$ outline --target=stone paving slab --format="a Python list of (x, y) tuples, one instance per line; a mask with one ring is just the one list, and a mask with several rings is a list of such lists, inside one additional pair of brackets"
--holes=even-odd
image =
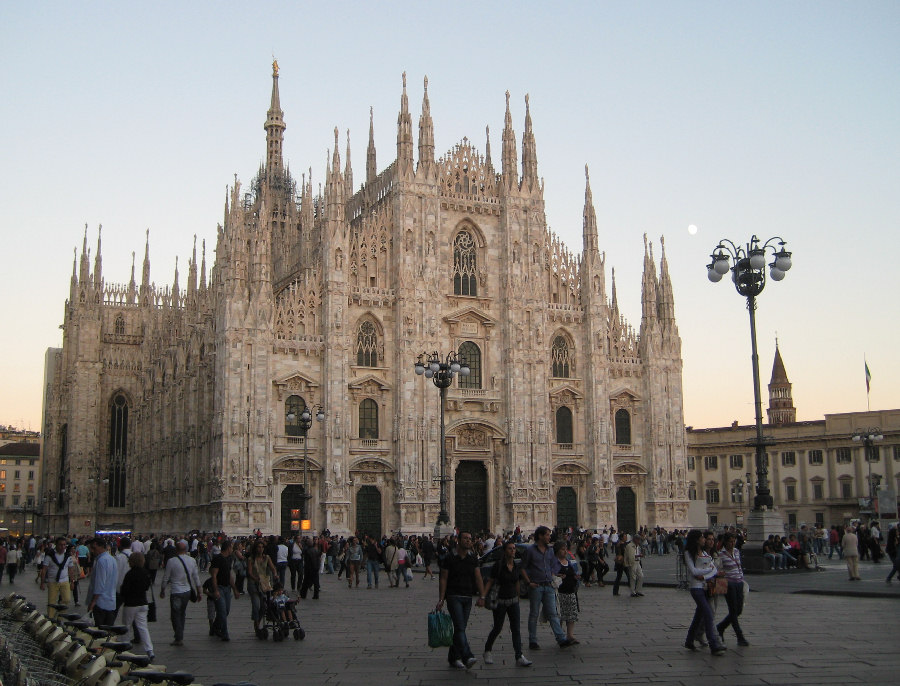
[[(539, 624), (540, 651), (525, 651), (535, 663), (530, 669), (515, 666), (508, 628), (494, 645), (494, 666), (481, 663), (481, 651), (491, 623), (489, 611), (473, 607), (468, 634), (479, 663), (469, 672), (448, 668), (445, 649), (427, 648), (426, 615), (437, 601), (438, 585), (417, 575), (410, 588), (349, 589), (333, 575), (322, 575), (322, 599), (299, 601), (300, 618), (308, 637), (303, 641), (259, 641), (252, 632), (249, 601), (244, 595), (233, 603), (230, 621), (231, 643), (208, 637), (205, 602), (189, 607), (185, 646), (172, 648), (167, 599), (158, 604), (160, 622), (150, 625), (158, 661), (172, 669), (189, 669), (207, 686), (220, 681), (250, 680), (260, 686), (304, 685), (353, 686), (466, 684), (534, 686), (552, 684), (665, 684), (743, 686), (774, 684), (897, 684), (900, 665), (896, 642), (900, 632), (899, 606), (892, 599), (799, 595), (796, 590), (830, 589), (836, 594), (846, 587), (842, 564), (828, 571), (780, 577), (767, 575), (749, 579), (754, 588), (741, 621), (752, 646), (737, 648), (733, 634), (726, 635), (729, 650), (725, 658), (712, 657), (708, 652), (691, 653), (682, 646), (695, 607), (688, 593), (670, 588), (645, 588), (645, 598), (613, 597), (610, 586), (580, 590), (581, 616), (575, 632), (582, 644), (563, 651), (555, 646), (548, 626)], [(645, 570), (648, 580), (671, 584), (674, 579), (674, 559), (671, 555), (647, 560)], [(863, 564), (864, 581), (852, 585), (892, 588), (883, 583), (889, 567)], [(33, 573), (19, 576), (14, 587), (43, 606), (46, 599), (33, 582)], [(527, 646), (527, 605), (523, 605), (522, 630)], [(717, 619), (725, 615), (725, 602), (719, 602)], [(1, 585), (0, 594), (9, 593), (9, 584)]]

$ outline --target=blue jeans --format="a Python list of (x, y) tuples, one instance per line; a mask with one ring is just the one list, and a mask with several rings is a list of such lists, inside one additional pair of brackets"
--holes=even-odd
[(690, 592), (693, 599), (696, 604), (696, 608), (692, 622), (687, 633), (686, 644), (693, 644), (695, 633), (702, 623), (711, 650), (715, 650), (721, 647), (721, 643), (715, 630), (713, 613), (703, 588), (691, 588)]
[(378, 583), (380, 563), (376, 560), (367, 560), (366, 564), (367, 578), (367, 583), (368, 587), (372, 587), (373, 579), (374, 574), (374, 583), (377, 588)]
[(464, 662), (474, 656), (469, 645), (466, 633), (467, 624), (472, 606), (472, 596), (459, 596), (447, 595), (446, 600), (447, 608), (452, 620), (454, 628), (453, 643), (448, 650), (448, 660), (451, 664), (458, 659)]
[(183, 640), (187, 608), (190, 602), (190, 592), (182, 593), (170, 593), (170, 618), (175, 640), (179, 641)]
[(738, 638), (743, 638), (743, 633), (738, 619), (742, 612), (744, 600), (744, 589), (743, 582), (728, 581), (728, 585), (727, 592), (725, 597), (728, 609), (728, 615), (721, 621), (717, 624), (717, 631), (723, 634), (729, 625), (733, 628)]
[(218, 586), (219, 598), (214, 600), (216, 613), (213, 627), (214, 631), (221, 637), (225, 638), (229, 636), (227, 622), (227, 618), (230, 612), (232, 597), (232, 589), (227, 586)]
[(264, 618), (265, 612), (265, 598), (263, 592), (259, 590), (258, 584), (248, 578), (247, 583), (247, 594), (249, 595), (251, 603), (251, 617), (255, 628), (258, 628), (260, 621)]
[(556, 599), (556, 591), (550, 583), (529, 589), (529, 595), (530, 607), (528, 623), (529, 643), (537, 643), (537, 626), (542, 604), (549, 621), (550, 626), (557, 642), (562, 644), (566, 639), (566, 634), (561, 628)]
[(839, 559), (843, 559), (843, 551), (842, 547), (838, 544), (830, 544), (829, 555), (829, 559), (832, 559), (833, 554), (837, 551)]
[(493, 619), (494, 623), (486, 641), (484, 650), (486, 652), (491, 650), (495, 640), (500, 634), (503, 628), (504, 618), (508, 616), (512, 637), (515, 657), (518, 659), (523, 653), (520, 630), (520, 605), (517, 598), (515, 603), (499, 606), (493, 610)]

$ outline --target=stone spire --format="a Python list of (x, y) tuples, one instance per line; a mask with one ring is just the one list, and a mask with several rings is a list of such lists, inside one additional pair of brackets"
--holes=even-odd
[(132, 305), (135, 301), (137, 287), (136, 289), (135, 270), (135, 264), (136, 254), (133, 250), (132, 254), (131, 275), (130, 277), (128, 293), (128, 303)]
[(434, 138), (433, 123), (430, 111), (430, 105), (427, 88), (428, 84), (427, 75), (424, 79), (424, 92), (422, 106), (422, 110), (419, 122), (419, 139), (418, 137), (419, 165), (430, 167), (434, 162)]
[(792, 384), (789, 382), (776, 338), (776, 348), (771, 379), (768, 386), (769, 392), (769, 405), (767, 409), (768, 423), (772, 425), (782, 425), (796, 422), (796, 410), (793, 404), (792, 395)]
[(353, 177), (351, 163), (350, 132), (347, 128), (346, 134), (347, 138), (346, 153), (344, 178), (345, 198), (348, 199), (353, 195)]
[(515, 135), (512, 126), (512, 121), (509, 104), (510, 98), (510, 93), (506, 90), (506, 103), (505, 122), (502, 137), (502, 175), (504, 186), (508, 191), (518, 186), (516, 142)]
[(376, 151), (374, 140), (373, 108), (370, 108), (369, 141), (368, 140), (366, 173), (366, 183), (369, 184), (373, 182), (377, 176)]
[(401, 98), (401, 106), (397, 122), (397, 160), (398, 170), (402, 176), (411, 175), (413, 171), (413, 145), (411, 127), (411, 117), (409, 112), (407, 91), (406, 90), (406, 72), (402, 72), (403, 88)]
[(188, 286), (187, 285), (188, 298), (189, 304), (194, 302), (197, 289), (197, 262), (196, 239), (196, 234), (194, 234), (193, 241), (192, 257), (189, 263)]
[(489, 126), (486, 125), (486, 132), (485, 155), (485, 166), (488, 171), (492, 173), (493, 171), (493, 167), (491, 155), (490, 133)]
[(534, 137), (530, 112), (529, 96), (526, 93), (525, 100), (526, 105), (525, 128), (522, 143), (522, 187), (532, 190), (539, 187), (539, 182), (537, 174), (537, 159), (535, 139)]
[(172, 289), (172, 305), (173, 307), (177, 305), (179, 293), (180, 293), (179, 274), (178, 261), (178, 257), (176, 254), (175, 263), (175, 268), (174, 279)]
[(618, 318), (618, 310), (617, 295), (615, 274), (615, 270), (614, 266), (611, 270), (611, 299), (610, 310), (616, 319)]
[(648, 244), (646, 233), (644, 235), (645, 252), (644, 257), (644, 267), (642, 279), (642, 331), (646, 324), (655, 323), (657, 318), (657, 301), (658, 283), (653, 255), (652, 243)]
[[(342, 177), (339, 150), (339, 131), (337, 126), (334, 130), (335, 145), (328, 175), (325, 193), (328, 201), (330, 217), (335, 217), (334, 208), (343, 207), (344, 203), (344, 181)], [(343, 217), (343, 210), (341, 209), (341, 220)]]
[(146, 232), (145, 252), (142, 269), (142, 279), (140, 291), (141, 295), (144, 296), (149, 293), (150, 285), (150, 269), (149, 246), (149, 228)]
[(283, 141), (285, 126), (283, 119), (283, 112), (280, 106), (279, 85), (278, 87), (279, 69), (277, 60), (273, 61), (272, 88), (270, 107), (267, 114), (267, 119), (264, 127), (266, 131), (267, 145), (266, 170), (267, 178), (271, 179), (276, 172), (281, 170), (283, 165)]
[(93, 276), (95, 288), (100, 289), (102, 280), (102, 268), (101, 245), (102, 224), (98, 226), (97, 250), (95, 255), (94, 264), (94, 272)]
[(660, 321), (667, 326), (674, 326), (675, 322), (674, 305), (674, 297), (665, 250), (664, 237), (660, 236), (661, 254), (658, 300), (658, 317)]
[(583, 250), (586, 256), (589, 254), (594, 254), (598, 252), (598, 233), (596, 215), (593, 203), (588, 166), (586, 163), (585, 168), (586, 183), (585, 190), (585, 199), (583, 213)]
[(87, 242), (87, 236), (88, 226), (86, 222), (85, 226), (82, 251), (80, 262), (79, 275), (79, 281), (82, 285), (86, 285), (90, 276), (90, 266)]
[(205, 239), (203, 239), (202, 244), (202, 252), (200, 274), (200, 284), (199, 288), (201, 293), (205, 293), (207, 286), (206, 271), (207, 269), (206, 262)]

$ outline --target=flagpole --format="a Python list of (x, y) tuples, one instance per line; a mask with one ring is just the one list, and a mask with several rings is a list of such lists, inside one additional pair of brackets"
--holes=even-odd
[(865, 375), (867, 394), (867, 412), (870, 412), (870, 388), (871, 374), (868, 367), (867, 362), (865, 355), (864, 356), (864, 365)]

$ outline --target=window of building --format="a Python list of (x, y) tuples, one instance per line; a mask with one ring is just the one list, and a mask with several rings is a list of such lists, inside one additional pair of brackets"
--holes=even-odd
[(477, 296), (477, 253), (475, 241), (468, 231), (464, 230), (459, 232), (454, 240), (454, 262), (453, 266), (454, 294), (466, 296)]
[(690, 472), (691, 471), (695, 470), (696, 466), (695, 463), (695, 457), (693, 456), (688, 456), (687, 459), (687, 468)]
[(797, 529), (797, 513), (788, 513), (788, 525), (790, 529)]
[(364, 439), (378, 439), (379, 435), (378, 418), (378, 407), (376, 402), (372, 398), (367, 398), (362, 401), (359, 406), (359, 438)]
[(836, 449), (836, 462), (839, 464), (850, 463), (852, 458), (851, 448), (847, 447), (840, 447)]
[(706, 502), (709, 504), (718, 504), (720, 501), (719, 488), (706, 488)]
[(616, 445), (631, 445), (631, 426), (630, 413), (624, 408), (616, 411), (615, 416)]
[(116, 335), (125, 335), (125, 322), (123, 317), (120, 315), (117, 316), (115, 321), (114, 330)]
[(822, 500), (824, 497), (824, 487), (823, 483), (819, 482), (812, 483), (813, 489), (813, 500)]
[(107, 504), (111, 507), (124, 507), (126, 490), (126, 471), (128, 451), (129, 408), (125, 397), (120, 393), (113, 398), (110, 413), (109, 455)]
[(13, 492), (16, 493), (20, 492), (20, 485), (18, 482), (13, 484)]
[(710, 528), (711, 527), (715, 528), (718, 524), (718, 516), (715, 514), (711, 514), (708, 516)]
[(551, 349), (551, 376), (558, 378), (570, 378), (570, 363), (574, 361), (572, 352), (564, 336), (556, 336), (553, 341)]
[(566, 406), (560, 406), (556, 412), (556, 442), (559, 444), (573, 444), (573, 416), (571, 410)]
[(30, 484), (27, 484), (26, 492), (32, 493), (33, 491), (34, 493), (34, 484), (32, 483), (28, 483)]
[(6, 484), (4, 483), (0, 483), (0, 492), (5, 492), (6, 490)]
[(36, 462), (34, 459), (30, 459), (28, 463), (29, 465), (30, 466), (34, 466)]
[(301, 421), (301, 415), (306, 407), (305, 399), (297, 395), (290, 395), (285, 402), (285, 408), (284, 431), (286, 436), (302, 436)]
[(824, 512), (814, 512), (815, 526), (818, 528), (824, 528)]
[(7, 475), (6, 470), (0, 470), (0, 479), (6, 479), (7, 477)]
[(743, 503), (743, 486), (741, 482), (737, 481), (733, 482), (732, 481), (730, 494), (732, 503)]
[(367, 367), (377, 367), (379, 362), (378, 357), (378, 345), (376, 328), (373, 322), (365, 319), (359, 326), (357, 334), (357, 342), (356, 346), (357, 360), (357, 365)]
[(35, 472), (32, 469), (28, 474), (28, 479), (33, 481)]
[(795, 466), (796, 460), (795, 452), (791, 451), (786, 452), (782, 452), (781, 456), (782, 458), (782, 466)]
[(20, 479), (20, 470), (15, 470), (14, 473), (14, 479)]
[(796, 484), (792, 483), (786, 483), (785, 486), (785, 497), (786, 501), (796, 501)]
[(729, 464), (730, 468), (735, 469), (743, 469), (743, 455), (738, 454), (734, 454), (729, 456)]
[(874, 445), (868, 449), (867, 454), (867, 461), (872, 462), (880, 462), (880, 446)]
[(0, 459), (0, 465), (5, 465), (7, 464), (7, 460), (5, 459)]
[(896, 461), (900, 461), (900, 445), (894, 445), (893, 448), (893, 459)]
[(840, 481), (841, 499), (848, 499), (852, 498), (852, 483), (850, 479), (845, 479)]
[(688, 496), (689, 500), (697, 500), (697, 491), (696, 487), (693, 483), (689, 485), (688, 492)]
[(718, 469), (718, 457), (714, 455), (709, 456), (704, 456), (704, 468), (709, 471)]
[(12, 499), (12, 505), (15, 506), (19, 505), (21, 497), (19, 496), (13, 496)]
[(810, 465), (823, 465), (823, 454), (822, 450), (810, 450), (808, 453), (808, 461)]
[(482, 371), (481, 352), (478, 345), (470, 341), (466, 341), (460, 345), (458, 353), (460, 359), (470, 368), (470, 374), (467, 376), (457, 375), (458, 388), (463, 388), (478, 389), (482, 388)]
[(0, 507), (5, 507), (6, 505), (6, 496), (4, 495), (0, 495)]

